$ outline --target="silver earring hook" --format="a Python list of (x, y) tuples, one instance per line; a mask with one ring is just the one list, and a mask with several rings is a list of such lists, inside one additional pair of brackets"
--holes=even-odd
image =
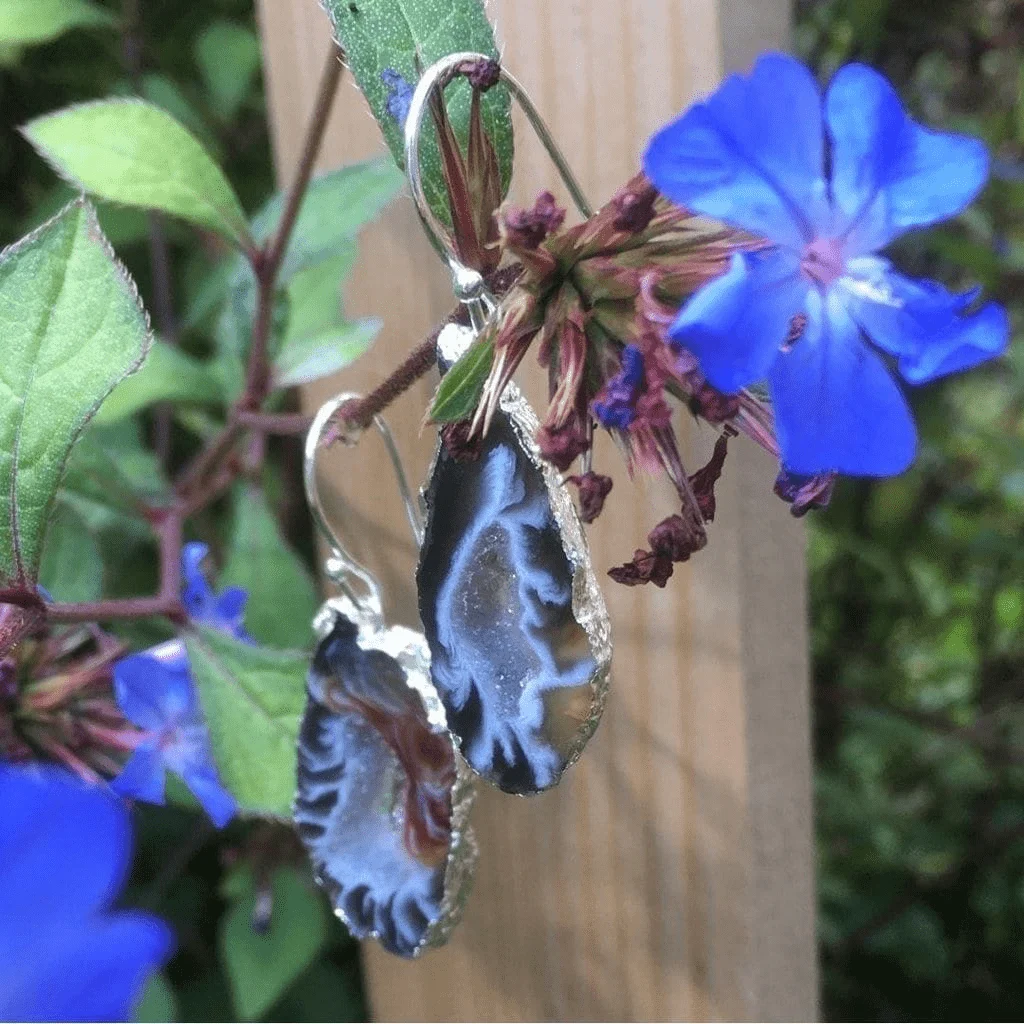
[[(316, 525), (329, 545), (331, 553), (325, 567), (326, 575), (337, 585), (359, 613), (377, 622), (381, 621), (383, 609), (379, 584), (370, 572), (349, 553), (326, 518), (320, 498), (316, 472), (321, 438), (329, 422), (340, 407), (363, 396), (353, 393), (341, 393), (325, 403), (318, 411), (310, 427), (305, 440), (303, 475), (305, 494)], [(383, 440), (394, 470), (400, 495), (417, 547), (423, 543), (423, 524), (406, 477), (400, 455), (389, 427), (380, 415), (374, 415), (373, 423)], [(356, 440), (346, 440), (346, 444), (353, 447)]]
[[(417, 83), (404, 126), (406, 172), (416, 207), (426, 232), (434, 247), (451, 269), (455, 294), (469, 309), (473, 327), (478, 331), (497, 306), (480, 274), (461, 263), (446, 229), (431, 209), (424, 192), (419, 156), (423, 122), (432, 94), (450, 83), (467, 63), (492, 60), (487, 55), (472, 52), (450, 54), (428, 67)], [(523, 111), (558, 171), (579, 213), (585, 218), (592, 216), (593, 209), (549, 129), (521, 83), (504, 68), (499, 66), (499, 76)]]

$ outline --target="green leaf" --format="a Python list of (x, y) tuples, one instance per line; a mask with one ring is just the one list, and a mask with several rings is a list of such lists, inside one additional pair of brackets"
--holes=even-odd
[(494, 343), (488, 339), (480, 339), (466, 351), (443, 377), (435, 394), (430, 411), (430, 420), (436, 423), (455, 422), (469, 417), (475, 410), (494, 357)]
[[(279, 278), (283, 284), (300, 271), (338, 254), (339, 249), (363, 227), (374, 220), (402, 189), (405, 178), (385, 156), (344, 167), (313, 178), (299, 210)], [(278, 192), (253, 219), (252, 232), (258, 242), (266, 242), (276, 228), (284, 207), (284, 196)]]
[(117, 99), (72, 106), (29, 122), (23, 130), (27, 138), (64, 178), (99, 197), (130, 205), (163, 211), (219, 233), (244, 248), (250, 238), (242, 208), (224, 174), (199, 143), (184, 127), (164, 110), (141, 100)]
[(260, 67), (261, 55), (259, 40), (251, 30), (233, 22), (221, 20), (211, 23), (201, 34), (195, 43), (195, 56), (206, 87), (212, 110), (225, 122), (233, 118), (251, 90), (255, 74)]
[(245, 619), (246, 628), (257, 641), (270, 646), (288, 648), (306, 648), (313, 640), (311, 623), (320, 602), (312, 576), (303, 561), (287, 544), (261, 490), (252, 486), (237, 489), (235, 496), (233, 524), (227, 559), (220, 576), (221, 584), (239, 586), (248, 591)]
[(382, 322), (374, 317), (345, 324), (319, 334), (288, 340), (276, 357), (274, 363), (274, 383), (276, 387), (290, 387), (316, 380), (343, 369), (368, 350), (381, 328)]
[(166, 506), (173, 497), (156, 455), (144, 446), (139, 423), (129, 420), (107, 425), (90, 424), (73, 450), (59, 493), (61, 502), (70, 506), (86, 521), (94, 532), (113, 527), (121, 529), (130, 524), (141, 527), (147, 535), (151, 532), (141, 513), (141, 506)]
[(336, 255), (295, 275), (287, 287), (288, 314), (284, 343), (346, 324), (342, 315), (342, 288), (356, 260), (357, 247), (354, 241), (343, 241)]
[(242, 877), (248, 883), (221, 920), (218, 941), (220, 957), (229, 980), (235, 1009), (242, 1020), (257, 1020), (263, 1016), (320, 953), (328, 938), (328, 916), (322, 901), (299, 872), (291, 868), (278, 868), (271, 879), (271, 914), (266, 931), (257, 931), (253, 923), (257, 895), (250, 871)]
[(115, 258), (99, 228), (93, 209), (81, 199), (0, 255), (0, 334), (5, 348), (0, 370), (0, 490), (10, 497), (6, 515), (0, 518), (0, 580), (27, 582), (36, 578), (46, 523), (71, 447), (103, 399), (120, 380), (140, 366), (152, 338), (133, 283)]
[(116, 26), (116, 20), (109, 12), (85, 0), (0, 0), (0, 44), (21, 46), (49, 42), (73, 28), (108, 27)]
[(86, 521), (71, 508), (60, 503), (49, 525), (43, 550), (39, 576), (39, 582), (55, 600), (66, 602), (81, 602), (97, 600), (101, 595), (103, 584), (103, 562), (98, 544)]
[(106, 423), (124, 419), (153, 404), (163, 401), (172, 401), (181, 403), (214, 404), (222, 401), (222, 393), (215, 374), (207, 364), (164, 342), (157, 341), (151, 348), (145, 361), (139, 371), (119, 384), (98, 410), (97, 422)]
[(219, 141), (204, 119), (173, 80), (162, 74), (150, 73), (143, 77), (141, 88), (141, 96), (150, 103), (163, 110), (176, 120), (202, 144), (213, 159), (220, 159), (222, 154)]
[[(471, 51), (498, 58), (494, 37), (481, 0), (324, 0), (338, 41), (346, 53), (346, 60), (381, 129), (397, 165), (404, 168), (404, 127), (388, 112), (389, 90), (381, 76), (384, 71), (396, 72), (413, 87), (420, 76), (418, 64), (425, 67), (454, 52)], [(481, 107), (483, 123), (498, 156), (504, 191), (510, 182), (513, 152), (513, 141), (509, 94), (500, 85), (483, 95)], [(445, 223), (451, 222), (436, 136), (429, 116), (425, 118), (420, 150), (424, 192), (433, 210)], [(471, 90), (467, 82), (461, 79), (446, 90), (446, 103), (451, 123), (462, 145), (467, 144)]]
[(309, 659), (306, 653), (276, 651), (250, 646), (216, 631), (201, 628), (186, 639), (190, 660), (210, 732), (214, 752), (223, 780), (245, 810), (281, 816), (289, 815), (295, 788), (297, 734), (305, 702), (305, 677)]
[(163, 974), (158, 972), (150, 976), (135, 1011), (134, 1020), (140, 1024), (159, 1024), (176, 1021), (179, 1017), (176, 997), (173, 989)]

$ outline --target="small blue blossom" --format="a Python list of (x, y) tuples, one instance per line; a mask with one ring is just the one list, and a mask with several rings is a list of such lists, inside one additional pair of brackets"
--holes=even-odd
[(986, 147), (975, 139), (929, 131), (910, 119), (886, 78), (864, 65), (850, 64), (836, 73), (823, 99), (811, 72), (789, 56), (774, 54), (761, 57), (748, 78), (730, 76), (716, 93), (654, 136), (645, 155), (645, 172), (664, 194), (686, 207), (769, 239), (771, 248), (735, 254), (726, 273), (697, 292), (684, 307), (670, 333), (696, 355), (710, 384), (729, 394), (766, 379), (772, 397), (783, 466), (802, 475), (834, 470), (859, 476), (901, 473), (915, 457), (916, 433), (907, 402), (877, 350), (891, 357), (900, 376), (914, 385), (974, 366), (1003, 352), (1010, 330), (1005, 310), (993, 303), (971, 312), (978, 294), (953, 295), (937, 282), (908, 280), (876, 253), (906, 231), (943, 221), (964, 209), (983, 188), (990, 168)]
[(414, 87), (397, 71), (391, 68), (387, 68), (380, 72), (381, 79), (388, 93), (386, 108), (391, 117), (395, 119), (400, 127), (404, 127), (409, 111), (414, 93)]
[(130, 1018), (148, 977), (166, 961), (173, 947), (173, 936), (164, 922), (144, 912), (109, 910), (128, 873), (131, 839), (126, 809), (101, 788), (88, 785), (62, 769), (44, 765), (14, 766), (0, 762), (0, 875), (3, 891), (0, 919), (0, 1020), (63, 1021), (125, 1020)]
[(645, 367), (643, 354), (637, 346), (630, 344), (622, 350), (620, 372), (606, 382), (601, 393), (592, 403), (592, 411), (601, 425), (608, 429), (627, 430), (637, 418), (636, 401), (644, 382)]
[[(127, 718), (147, 734), (111, 785), (121, 795), (161, 805), (165, 800), (165, 773), (168, 769), (180, 777), (200, 802), (215, 825), (222, 828), (238, 812), (235, 800), (220, 782), (210, 746), (210, 740), (191, 674), (187, 651), (182, 640), (176, 639), (122, 659), (113, 667), (114, 689), (119, 706)], [(247, 643), (252, 643), (242, 624), (247, 593), (239, 588), (228, 588), (218, 595), (214, 593), (200, 567), (209, 550), (205, 544), (191, 543), (182, 550), (182, 567), (185, 584), (182, 599), (192, 621), (227, 633)]]
[(185, 583), (182, 594), (182, 602), (192, 622), (218, 629), (246, 642), (252, 642), (244, 627), (244, 613), (247, 596), (245, 589), (234, 587), (225, 588), (219, 595), (214, 592), (202, 570), (202, 565), (209, 552), (208, 546), (202, 543), (195, 542), (184, 545), (182, 553), (182, 571)]
[(144, 652), (126, 657), (116, 664), (113, 671), (115, 696), (122, 711), (133, 724), (146, 731), (147, 736), (134, 751), (122, 771), (111, 783), (115, 791), (124, 796), (162, 805), (165, 801), (165, 773), (167, 769), (179, 776), (199, 801), (217, 828), (226, 825), (237, 812), (236, 801), (220, 782), (210, 746), (210, 738), (198, 700), (184, 643), (176, 638)]

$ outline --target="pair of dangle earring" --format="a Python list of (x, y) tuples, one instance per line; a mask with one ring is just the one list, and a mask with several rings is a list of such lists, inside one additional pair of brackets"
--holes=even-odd
[[(320, 640), (309, 675), (307, 708), (300, 737), (295, 824), (338, 914), (357, 938), (377, 937), (390, 952), (409, 957), (446, 940), (464, 905), (476, 852), (468, 821), (474, 775), (509, 793), (532, 794), (555, 785), (591, 736), (603, 710), (611, 656), (610, 624), (574, 504), (556, 469), (542, 459), (535, 441), (538, 418), (514, 384), (509, 384), (475, 458), (457, 459), (440, 441), (421, 498), (425, 525), (409, 493), (390, 431), (378, 416), (375, 420), (391, 456), (420, 554), (416, 577), (423, 633), (384, 623), (379, 588), (367, 570), (349, 557), (323, 517), (316, 490), (315, 463), (321, 433), (336, 410), (355, 395), (339, 395), (320, 410), (306, 439), (306, 498), (333, 551), (325, 569), (342, 594), (326, 603), (314, 623)], [(496, 307), (479, 274), (462, 266), (423, 194), (418, 149), (422, 121), (433, 92), (446, 86), (459, 67), (481, 55), (456, 53), (429, 68), (418, 83), (406, 124), (406, 161), (412, 194), (428, 235), (451, 269), (456, 295), (467, 307), (471, 326), (447, 324), (438, 340), (438, 364), (443, 374), (475, 340)], [(542, 121), (518, 82), (502, 69), (502, 79), (525, 110), (585, 216), (590, 210)]]

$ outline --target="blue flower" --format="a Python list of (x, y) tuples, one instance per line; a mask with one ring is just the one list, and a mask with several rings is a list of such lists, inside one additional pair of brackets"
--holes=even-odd
[[(111, 785), (120, 795), (158, 804), (165, 803), (165, 772), (169, 769), (183, 780), (218, 828), (227, 824), (238, 810), (233, 796), (220, 782), (210, 746), (210, 740), (191, 674), (187, 651), (182, 640), (176, 639), (123, 659), (113, 667), (115, 697), (124, 715), (147, 734)], [(192, 621), (215, 628), (251, 644), (243, 625), (246, 592), (236, 587), (215, 595), (200, 567), (208, 551), (207, 545), (194, 543), (186, 545), (181, 556), (185, 583), (182, 599)]]
[(987, 179), (989, 162), (985, 145), (974, 139), (929, 131), (909, 119), (887, 79), (865, 65), (851, 64), (837, 72), (823, 100), (810, 71), (793, 59), (776, 53), (760, 58), (748, 79), (730, 76), (715, 94), (654, 136), (645, 155), (645, 172), (663, 193), (688, 208), (769, 239), (770, 249), (735, 254), (727, 272), (691, 297), (670, 332), (698, 357), (704, 376), (718, 389), (731, 394), (759, 380), (767, 380), (774, 406), (782, 463), (800, 475), (832, 470), (859, 475), (889, 475), (906, 469), (916, 453), (916, 431), (906, 402), (878, 351), (888, 354), (905, 381), (916, 385), (978, 364), (1004, 351), (1010, 330), (1004, 309), (992, 303), (970, 313), (978, 294), (954, 295), (935, 282), (909, 280), (875, 253), (904, 232), (953, 217), (974, 199)]
[(637, 346), (630, 344), (623, 349), (621, 356), (621, 368), (619, 373), (607, 381), (599, 396), (592, 402), (592, 410), (596, 418), (605, 428), (612, 429), (627, 430), (636, 419), (636, 401), (644, 382), (645, 366), (643, 354)]
[(0, 875), (3, 891), (0, 919), (0, 1020), (124, 1020), (130, 1017), (146, 980), (170, 955), (174, 938), (164, 922), (140, 911), (110, 911), (129, 867), (131, 838), (128, 816), (122, 804), (98, 787), (89, 786), (61, 769), (40, 765), (14, 767), (0, 762)]
[(182, 601), (191, 621), (218, 629), (248, 643), (253, 643), (244, 628), (244, 613), (247, 596), (245, 589), (229, 586), (218, 595), (213, 591), (202, 570), (202, 564), (209, 552), (208, 545), (196, 542), (185, 544), (182, 553), (182, 571), (185, 583), (182, 595)]
[(391, 68), (386, 68), (379, 74), (387, 92), (386, 108), (391, 117), (395, 119), (400, 127), (404, 127), (409, 111), (414, 93), (414, 87), (397, 71)]
[(113, 671), (115, 696), (122, 711), (130, 721), (148, 734), (134, 751), (122, 771), (111, 783), (115, 791), (124, 796), (162, 805), (165, 801), (165, 772), (170, 769), (183, 780), (218, 828), (226, 825), (237, 812), (236, 801), (220, 782), (210, 746), (210, 739), (191, 675), (187, 652), (182, 641), (175, 639), (144, 652), (128, 656), (117, 663)]

